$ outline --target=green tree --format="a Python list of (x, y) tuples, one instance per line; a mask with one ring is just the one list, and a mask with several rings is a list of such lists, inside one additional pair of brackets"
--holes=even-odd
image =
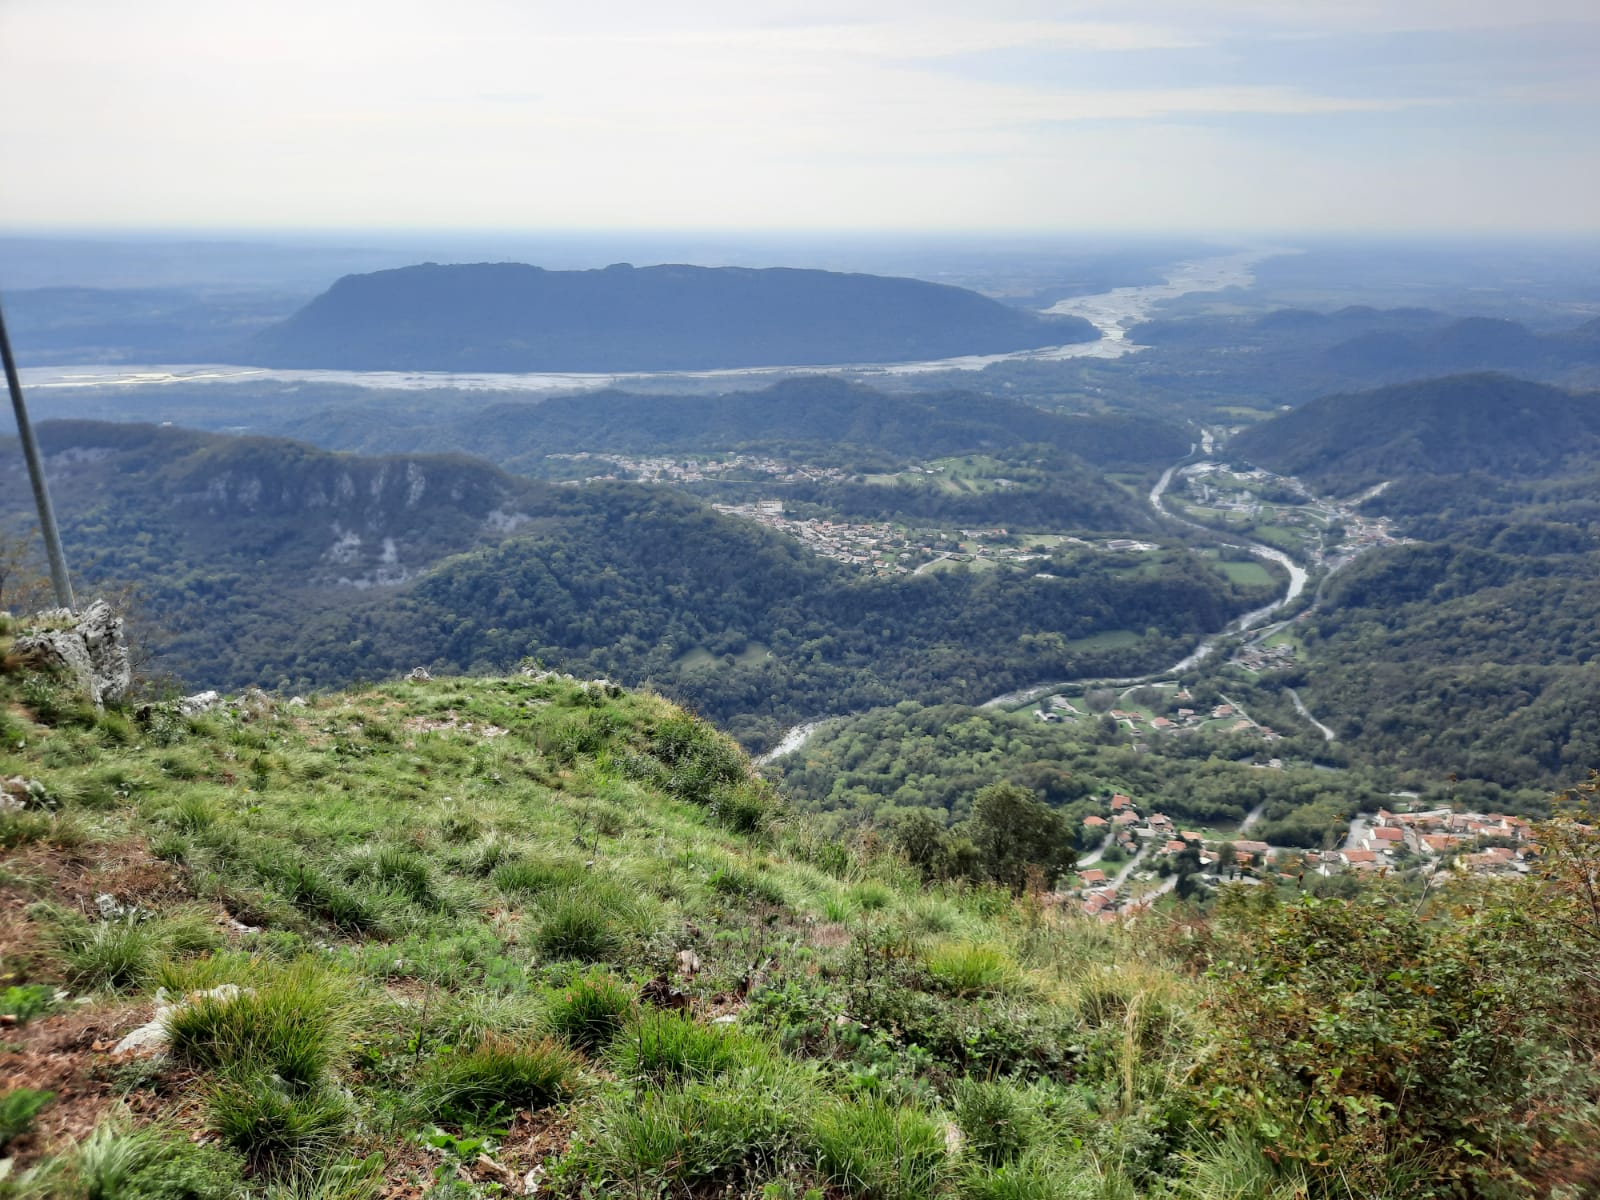
[(980, 790), (974, 798), (972, 815), (967, 824), (967, 833), (977, 850), (981, 863), (991, 879), (1020, 893), (1027, 882), (1030, 868), (1038, 870), (1048, 886), (1062, 873), (1071, 870), (1076, 861), (1071, 829), (1065, 819), (1026, 789), (1011, 783), (995, 783)]

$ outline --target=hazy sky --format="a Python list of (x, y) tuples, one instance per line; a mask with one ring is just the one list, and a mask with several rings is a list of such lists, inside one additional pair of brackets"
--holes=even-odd
[(1060, 230), (1386, 229), (1559, 231), (1600, 229), (1600, 6), (1595, 0), (1126, 0), (1122, 3), (908, 0), (688, 0), (577, 4), (519, 0), (6, 0), (0, 3), (0, 225), (96, 226)]

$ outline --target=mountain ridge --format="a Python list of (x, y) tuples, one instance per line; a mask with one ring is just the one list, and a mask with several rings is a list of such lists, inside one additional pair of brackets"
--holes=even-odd
[(591, 271), (552, 271), (521, 263), (427, 264), (344, 277), (288, 319), (257, 334), (241, 351), (265, 366), (367, 370), (572, 371), (664, 371), (906, 361), (1014, 351), (1097, 339), (1099, 332), (1087, 320), (1029, 314), (965, 289), (911, 279), (788, 268), (701, 267), (676, 264), (636, 268), (626, 263)]

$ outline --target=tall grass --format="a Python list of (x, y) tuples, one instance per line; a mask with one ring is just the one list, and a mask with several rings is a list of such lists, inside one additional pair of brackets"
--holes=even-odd
[(343, 1034), (352, 1016), (351, 981), (322, 970), (318, 965), (303, 961), (278, 970), (251, 988), (218, 990), (197, 997), (177, 1009), (168, 1019), (167, 1029), (173, 1054), (195, 1066), (227, 1073), (274, 1075), (291, 1088), (309, 1089), (327, 1078), (342, 1047)]
[(930, 1200), (944, 1189), (949, 1166), (946, 1129), (942, 1123), (917, 1109), (893, 1106), (880, 1098), (859, 1101), (836, 1101), (823, 1105), (816, 1113), (809, 1133), (819, 1168), (828, 1184), (860, 1200)]

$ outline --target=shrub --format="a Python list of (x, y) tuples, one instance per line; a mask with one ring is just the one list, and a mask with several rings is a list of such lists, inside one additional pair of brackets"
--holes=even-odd
[[(1119, 1173), (1095, 1182), (1083, 1172), (1041, 1154), (1031, 1154), (1014, 1163), (1008, 1163), (993, 1169), (973, 1168), (962, 1178), (960, 1189), (963, 1200), (1054, 1200), (1058, 1197), (1077, 1196), (1117, 1196), (1117, 1185), (1124, 1182)], [(1255, 1193), (1208, 1193), (1204, 1200), (1222, 1200), (1226, 1196), (1236, 1200)]]
[(779, 906), (785, 905), (786, 897), (776, 881), (756, 870), (733, 863), (729, 863), (714, 870), (707, 880), (713, 891), (719, 894)]
[(125, 1119), (116, 1118), (99, 1125), (72, 1154), (68, 1167), (79, 1193), (94, 1200), (230, 1200), (243, 1192), (242, 1162), (219, 1146), (197, 1146), (179, 1133), (160, 1126), (148, 1126), (136, 1131), (127, 1130)]
[(536, 896), (548, 892), (570, 888), (582, 884), (586, 871), (580, 863), (568, 861), (537, 862), (520, 859), (492, 868), (492, 883), (505, 893)]
[(746, 1067), (766, 1066), (772, 1062), (772, 1053), (765, 1043), (750, 1035), (730, 1027), (701, 1025), (684, 1015), (658, 1010), (645, 1010), (631, 1027), (612, 1044), (612, 1061), (619, 1074), (635, 1079), (666, 1080), (700, 1079)]
[(572, 1092), (578, 1064), (572, 1052), (549, 1039), (526, 1046), (490, 1037), (467, 1053), (448, 1055), (436, 1061), (421, 1081), (417, 1101), (422, 1112), (430, 1118), (456, 1120), (466, 1117), (481, 1117), (517, 1108), (546, 1106)]
[(6, 987), (0, 990), (0, 1015), (12, 1017), (18, 1025), (24, 1025), (33, 1018), (49, 1011), (55, 1004), (55, 990), (46, 984), (26, 984)]
[(956, 996), (967, 996), (1013, 992), (1020, 987), (1022, 980), (1016, 964), (1001, 949), (964, 941), (947, 941), (937, 945), (925, 956), (925, 966), (932, 980), (942, 989)]
[(591, 1052), (610, 1042), (626, 1023), (634, 1005), (632, 990), (609, 974), (593, 972), (574, 978), (572, 984), (554, 1000), (547, 1015), (549, 1030), (575, 1049)]
[(874, 1097), (862, 1102), (835, 1102), (821, 1108), (814, 1118), (811, 1136), (819, 1166), (829, 1184), (863, 1200), (928, 1200), (942, 1188), (947, 1164), (946, 1132), (940, 1123), (916, 1109), (896, 1107)]
[(172, 825), (178, 832), (192, 835), (203, 832), (211, 827), (216, 821), (218, 815), (214, 806), (203, 796), (191, 793), (180, 798), (173, 808), (170, 818)]
[(1005, 1082), (961, 1079), (954, 1088), (955, 1119), (973, 1154), (990, 1167), (998, 1167), (1015, 1161), (1027, 1150), (1035, 1133), (1036, 1118), (1024, 1094)]
[(581, 1157), (601, 1194), (616, 1194), (625, 1188), (652, 1194), (708, 1194), (712, 1188), (749, 1195), (748, 1182), (773, 1175), (792, 1151), (799, 1129), (799, 1115), (809, 1107), (808, 1083), (794, 1072), (752, 1071), (713, 1082), (693, 1082), (674, 1089), (607, 1098), (579, 1132), (588, 1145)]

